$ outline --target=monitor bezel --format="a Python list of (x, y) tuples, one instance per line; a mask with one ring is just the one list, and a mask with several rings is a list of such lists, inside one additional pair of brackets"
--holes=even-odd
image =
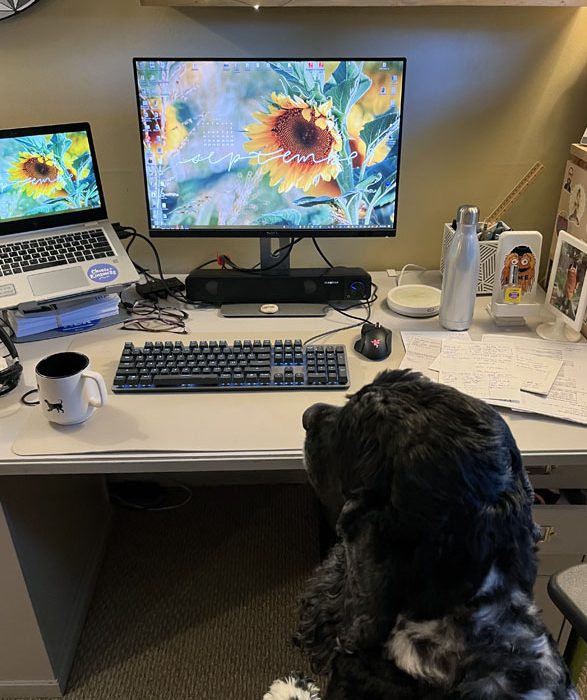
[[(317, 238), (321, 237), (336, 238), (393, 238), (397, 236), (397, 221), (399, 194), (399, 175), (400, 171), (404, 117), (405, 82), (407, 57), (374, 56), (366, 57), (287, 57), (157, 57), (133, 57), (133, 72), (141, 153), (142, 171), (149, 232), (151, 237), (162, 238), (283, 238), (291, 237), (300, 238)], [(393, 228), (363, 228), (359, 227), (337, 228), (301, 228), (289, 229), (268, 227), (244, 229), (232, 227), (220, 228), (178, 229), (153, 228), (149, 203), (149, 194), (147, 183), (144, 140), (140, 110), (140, 100), (137, 69), (138, 62), (150, 61), (205, 62), (224, 62), (237, 61), (241, 62), (270, 61), (307, 61), (305, 60), (325, 61), (393, 61), (402, 63), (402, 87), (400, 99), (400, 126), (399, 126), (394, 224)]]
[(0, 222), (0, 237), (20, 233), (26, 233), (62, 227), (106, 219), (107, 213), (90, 124), (86, 122), (73, 123), (4, 129), (0, 130), (0, 138), (9, 138), (17, 136), (29, 136), (71, 132), (83, 132), (87, 134), (92, 158), (96, 184), (100, 196), (101, 206), (78, 211), (66, 211), (58, 213), (16, 220)]

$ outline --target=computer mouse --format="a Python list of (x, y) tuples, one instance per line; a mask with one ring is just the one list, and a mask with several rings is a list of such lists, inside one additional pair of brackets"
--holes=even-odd
[(392, 348), (392, 331), (378, 324), (365, 323), (361, 329), (361, 336), (355, 343), (354, 348), (358, 353), (371, 360), (382, 360), (387, 358), (391, 354)]

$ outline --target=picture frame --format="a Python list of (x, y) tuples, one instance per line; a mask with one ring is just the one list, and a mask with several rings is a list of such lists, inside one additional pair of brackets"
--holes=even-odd
[(554, 315), (575, 331), (579, 332), (583, 325), (587, 308), (587, 243), (563, 230), (559, 230), (546, 296), (545, 303)]

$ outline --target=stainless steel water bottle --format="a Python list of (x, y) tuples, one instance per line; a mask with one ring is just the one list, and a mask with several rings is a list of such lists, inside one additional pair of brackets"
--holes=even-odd
[(456, 231), (445, 259), (439, 317), (441, 325), (448, 330), (467, 330), (472, 322), (479, 274), (479, 244), (477, 236), (477, 224), (479, 217), (479, 209), (472, 205), (461, 205), (457, 211), (456, 224)]

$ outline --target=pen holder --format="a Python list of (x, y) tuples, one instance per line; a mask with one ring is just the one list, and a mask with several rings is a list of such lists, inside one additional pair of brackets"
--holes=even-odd
[[(495, 275), (496, 255), (499, 241), (479, 241), (480, 253), (480, 264), (479, 277), (477, 287), (477, 295), (486, 295), (492, 293)], [(440, 265), (440, 272), (444, 273), (444, 259), (454, 236), (455, 232), (450, 223), (444, 223), (444, 229)]]

